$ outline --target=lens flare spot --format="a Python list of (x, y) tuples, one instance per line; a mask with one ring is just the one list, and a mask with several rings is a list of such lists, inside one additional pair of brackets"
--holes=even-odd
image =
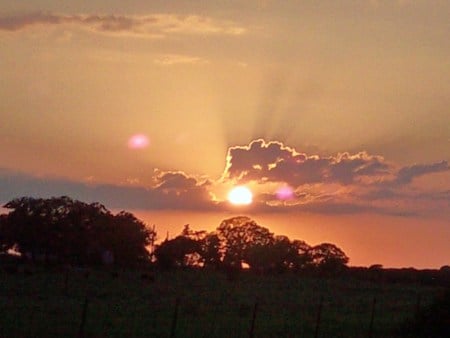
[(128, 141), (128, 147), (131, 149), (142, 149), (148, 147), (150, 143), (149, 139), (146, 135), (142, 134), (136, 134), (132, 136), (131, 136)]
[(253, 199), (253, 195), (252, 193), (247, 187), (243, 186), (238, 186), (234, 188), (229, 192), (228, 196), (228, 200), (231, 204), (238, 205), (248, 205), (252, 203)]
[(293, 198), (294, 197), (294, 193), (293, 189), (289, 186), (284, 186), (279, 188), (278, 188), (276, 192), (276, 195), (279, 200), (289, 200)]

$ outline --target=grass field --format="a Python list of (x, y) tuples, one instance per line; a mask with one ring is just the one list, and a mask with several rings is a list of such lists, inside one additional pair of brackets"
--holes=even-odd
[[(153, 282), (143, 278), (140, 271), (120, 271), (116, 277), (108, 270), (93, 270), (87, 279), (82, 271), (72, 271), (66, 275), (63, 271), (48, 271), (35, 269), (32, 273), (0, 273), (0, 337), (76, 337), (80, 335), (80, 325), (84, 337), (170, 337), (172, 333), (177, 337), (248, 337), (255, 305), (257, 303), (254, 331), (254, 337), (314, 337), (320, 300), (323, 299), (319, 331), (319, 337), (368, 337), (374, 298), (376, 298), (372, 337), (392, 337), (394, 331), (405, 319), (414, 317), (417, 308), (418, 294), (422, 306), (429, 304), (439, 289), (414, 285), (380, 284), (356, 280), (307, 278), (292, 274), (285, 274), (273, 276), (260, 276), (244, 273), (235, 281), (229, 281), (224, 274), (208, 271), (181, 271), (157, 273)], [(179, 302), (175, 331), (172, 330), (177, 298)], [(83, 307), (85, 311), (85, 322), (82, 326)]]

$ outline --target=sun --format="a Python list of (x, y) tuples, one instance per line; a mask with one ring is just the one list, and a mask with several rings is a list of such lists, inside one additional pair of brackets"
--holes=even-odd
[(230, 190), (229, 194), (228, 195), (228, 201), (233, 204), (236, 205), (248, 205), (252, 203), (253, 199), (253, 195), (251, 191), (247, 187), (243, 186), (237, 186)]

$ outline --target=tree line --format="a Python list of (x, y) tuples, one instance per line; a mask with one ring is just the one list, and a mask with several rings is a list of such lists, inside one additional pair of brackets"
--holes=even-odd
[(302, 240), (291, 240), (286, 236), (276, 235), (246, 216), (239, 216), (223, 220), (216, 230), (211, 232), (203, 231), (194, 231), (186, 224), (180, 235), (172, 239), (167, 239), (157, 246), (154, 255), (159, 265), (164, 268), (199, 266), (209, 268), (232, 268), (239, 269), (246, 267), (258, 272), (280, 272), (290, 270), (298, 271), (303, 270), (317, 270), (331, 272), (337, 272), (345, 268), (349, 260), (345, 253), (335, 245), (330, 243), (323, 243), (312, 247)]
[(336, 272), (345, 268), (349, 260), (345, 253), (334, 244), (327, 243), (311, 246), (301, 240), (291, 240), (286, 236), (276, 235), (250, 218), (241, 216), (226, 219), (213, 231), (196, 231), (185, 225), (181, 233), (173, 239), (167, 238), (158, 245), (154, 245), (156, 237), (156, 231), (137, 218), (131, 213), (124, 211), (114, 214), (100, 203), (86, 203), (63, 196), (46, 199), (25, 197), (15, 199), (5, 204), (4, 208), (9, 209), (9, 213), (0, 215), (0, 252), (6, 253), (12, 250), (31, 260), (41, 260), (80, 265), (88, 265), (104, 263), (120, 265), (133, 265), (143, 263), (155, 264), (164, 269), (183, 267), (191, 267), (240, 269), (246, 267), (255, 271), (288, 271), (314, 270)]

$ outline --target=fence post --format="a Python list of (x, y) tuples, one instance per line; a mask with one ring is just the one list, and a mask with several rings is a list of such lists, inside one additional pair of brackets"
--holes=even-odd
[(319, 336), (319, 331), (321, 319), (321, 316), (323, 304), (323, 296), (321, 296), (320, 299), (319, 304), (316, 321), (316, 324), (314, 338), (318, 338)]
[(174, 312), (173, 315), (171, 329), (170, 337), (173, 338), (176, 336), (176, 330), (178, 315), (179, 306), (180, 302), (180, 298), (178, 296), (176, 299)]
[(375, 314), (376, 301), (376, 297), (375, 296), (373, 297), (372, 308), (370, 320), (369, 331), (369, 338), (372, 338), (373, 336), (373, 326)]
[(256, 317), (258, 306), (258, 302), (255, 302), (252, 318), (251, 325), (249, 333), (249, 338), (254, 338), (254, 333)]

